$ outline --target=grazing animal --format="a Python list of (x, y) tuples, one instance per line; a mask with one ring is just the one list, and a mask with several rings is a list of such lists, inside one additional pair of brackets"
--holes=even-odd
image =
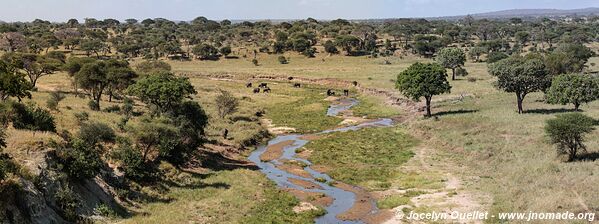
[(259, 93), (260, 92), (260, 88), (254, 88), (253, 91), (253, 93)]
[(344, 90), (343, 91), (344, 96), (349, 96), (349, 90), (346, 89)]
[(301, 86), (301, 84), (299, 83), (294, 83), (293, 87), (296, 88), (300, 88)]
[(290, 77), (292, 76), (288, 77), (288, 80), (293, 80), (294, 78), (295, 77)]
[(333, 90), (329, 89), (327, 91), (327, 96), (331, 96), (335, 95), (335, 92)]
[(250, 82), (246, 84), (246, 88), (251, 88), (252, 87), (252, 83)]
[(263, 89), (263, 92), (266, 93), (270, 93), (271, 91), (272, 90), (268, 87), (267, 87)]
[(354, 81), (352, 82), (353, 86), (357, 86), (358, 84), (358, 82), (356, 81)]
[(261, 83), (261, 85), (260, 83), (258, 87), (261, 88), (267, 88), (267, 86), (268, 88), (267, 83)]

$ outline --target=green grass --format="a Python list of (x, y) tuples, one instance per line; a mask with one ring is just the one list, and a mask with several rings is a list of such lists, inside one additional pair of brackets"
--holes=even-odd
[(299, 204), (298, 200), (291, 195), (277, 189), (275, 185), (271, 182), (258, 171), (252, 171), (243, 169), (228, 171), (222, 171), (210, 173), (207, 178), (193, 177), (198, 182), (198, 186), (178, 187), (171, 187), (169, 192), (164, 196), (175, 199), (173, 201), (164, 203), (163, 202), (147, 203), (142, 206), (143, 210), (146, 214), (140, 214), (128, 219), (122, 220), (122, 223), (186, 223), (190, 222), (199, 223), (312, 223), (315, 217), (322, 214), (322, 210), (297, 214), (292, 211), (293, 207)]
[[(295, 52), (287, 52), (283, 55), (289, 59), (289, 64), (281, 65), (276, 58), (281, 55), (258, 54), (257, 60), (259, 61), (260, 66), (254, 66), (251, 61), (253, 57), (234, 59), (223, 59), (216, 61), (195, 61), (189, 62), (169, 61), (174, 71), (178, 73), (183, 73), (192, 74), (201, 73), (245, 75), (264, 74), (274, 74), (288, 76), (319, 78), (337, 78), (352, 81), (357, 81), (362, 85), (370, 87), (378, 87), (391, 88), (395, 85), (391, 80), (396, 78), (397, 74), (414, 62), (428, 60), (415, 57), (408, 57), (401, 59), (398, 57), (390, 57), (368, 58), (367, 56), (353, 57), (338, 55), (328, 56), (321, 53), (314, 58), (308, 58)], [(386, 65), (382, 62), (386, 60), (390, 61), (392, 65)], [(236, 53), (240, 56), (244, 53)]]
[(400, 195), (390, 195), (378, 201), (377, 202), (377, 207), (380, 209), (391, 209), (397, 207), (401, 205), (406, 205), (410, 203), (410, 197), (408, 197)]
[(327, 173), (334, 179), (343, 182), (364, 187), (369, 189), (390, 188), (390, 182), (400, 174), (397, 168), (410, 159), (414, 154), (408, 149), (415, 145), (416, 141), (404, 132), (398, 127), (390, 127), (386, 128), (368, 128), (355, 131), (332, 133), (321, 139), (312, 141), (304, 147), (313, 151), (309, 159), (316, 164), (323, 165), (333, 168)]
[(388, 106), (385, 101), (381, 97), (365, 95), (360, 95), (356, 98), (360, 101), (358, 105), (354, 106), (352, 109), (354, 116), (365, 116), (368, 118), (387, 118), (395, 116), (400, 114), (399, 110), (395, 108)]
[(283, 102), (275, 104), (268, 104), (265, 108), (267, 118), (272, 119), (273, 124), (276, 126), (282, 126), (295, 128), (298, 133), (305, 133), (316, 132), (332, 128), (339, 124), (343, 120), (339, 118), (325, 115), (330, 102), (324, 100), (325, 97), (323, 93), (327, 91), (325, 88), (307, 85), (299, 89), (295, 89), (283, 90), (283, 92), (277, 91), (277, 94), (284, 94), (287, 99)]

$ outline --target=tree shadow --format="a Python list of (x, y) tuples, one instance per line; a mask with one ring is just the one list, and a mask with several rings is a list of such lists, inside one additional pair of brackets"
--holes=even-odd
[(555, 109), (532, 109), (524, 111), (524, 113), (531, 114), (550, 114), (561, 113), (576, 112), (580, 112), (583, 110), (578, 110), (562, 108), (559, 108)]
[(586, 153), (579, 154), (575, 160), (576, 161), (595, 161), (599, 159), (599, 152), (586, 152)]
[(440, 116), (451, 115), (462, 114), (466, 114), (475, 113), (479, 111), (480, 110), (467, 110), (461, 109), (459, 110), (446, 111), (438, 112), (433, 114), (434, 117)]
[(220, 153), (216, 152), (203, 151), (198, 156), (201, 163), (202, 167), (211, 169), (215, 171), (228, 170), (243, 169), (258, 170), (259, 168), (254, 164), (248, 161), (238, 160), (232, 159), (225, 156)]

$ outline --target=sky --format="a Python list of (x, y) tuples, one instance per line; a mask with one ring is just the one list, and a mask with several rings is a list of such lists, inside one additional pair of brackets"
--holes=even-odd
[(122, 20), (129, 18), (143, 19), (148, 18), (165, 18), (170, 20), (187, 21), (200, 16), (215, 20), (229, 19), (233, 20), (252, 19), (304, 19), (310, 17), (324, 20), (341, 18), (348, 19), (426, 17), (461, 15), (511, 9), (549, 8), (556, 9), (570, 9), (592, 7), (599, 7), (599, 0), (0, 0), (0, 21), (12, 22), (17, 21), (32, 21), (37, 18), (54, 22), (64, 22), (71, 18), (79, 19), (92, 18), (100, 19), (111, 18)]

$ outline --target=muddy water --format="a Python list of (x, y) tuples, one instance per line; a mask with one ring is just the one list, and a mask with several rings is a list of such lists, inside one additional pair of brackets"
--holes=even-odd
[[(333, 199), (333, 203), (326, 208), (327, 214), (316, 219), (316, 223), (343, 223), (345, 224), (362, 223), (359, 221), (340, 220), (336, 216), (349, 210), (353, 206), (356, 199), (355, 193), (331, 186), (328, 183), (335, 181), (326, 174), (315, 171), (311, 167), (312, 163), (310, 161), (296, 157), (296, 150), (306, 145), (309, 141), (301, 138), (304, 135), (280, 135), (269, 141), (266, 145), (259, 146), (250, 156), (248, 159), (255, 163), (266, 176), (277, 184), (281, 189), (290, 188), (308, 192), (315, 192), (322, 193)], [(282, 160), (293, 160), (300, 161), (308, 165), (304, 168), (313, 178), (302, 177), (277, 168), (276, 166), (281, 164)], [(393, 122), (389, 119), (382, 119), (364, 123), (357, 125), (338, 128), (324, 131), (316, 134), (322, 134), (355, 130), (368, 127), (378, 127), (391, 126)], [(279, 158), (271, 161), (261, 161), (260, 156), (266, 151), (268, 147), (284, 141), (292, 141), (293, 143), (283, 148), (283, 155)], [(332, 116), (336, 116), (340, 113), (358, 104), (358, 101), (354, 99), (343, 99), (339, 104), (331, 105), (327, 111), (327, 115)], [(297, 179), (310, 182), (320, 186), (321, 189), (307, 189), (301, 186), (291, 183), (290, 178)], [(318, 178), (326, 179), (326, 183), (322, 183), (314, 180)]]

